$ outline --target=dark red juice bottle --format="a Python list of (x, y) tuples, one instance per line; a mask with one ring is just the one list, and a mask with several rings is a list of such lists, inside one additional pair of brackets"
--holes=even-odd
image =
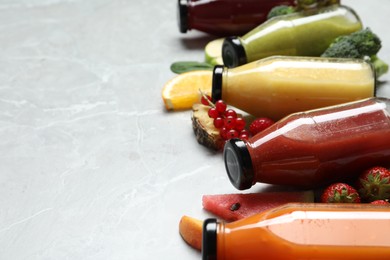
[(246, 142), (237, 139), (233, 139), (227, 142), (224, 149), (224, 157), (226, 169), (231, 182), (238, 189), (248, 189), (257, 182), (313, 188), (328, 184), (332, 182), (352, 180), (369, 167), (376, 166), (390, 167), (390, 99), (382, 98), (371, 98), (304, 112), (295, 113), (280, 120), (270, 127), (254, 136)]
[(264, 22), (267, 18), (268, 12), (274, 7), (280, 5), (294, 5), (296, 0), (178, 0), (178, 19), (180, 32), (184, 33), (190, 30), (194, 29), (215, 35), (224, 36), (237, 35), (241, 35), (246, 33), (260, 24)]

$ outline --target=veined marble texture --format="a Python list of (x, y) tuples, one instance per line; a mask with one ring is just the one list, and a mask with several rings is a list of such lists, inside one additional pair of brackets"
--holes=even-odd
[[(153, 1), (95, 0), (0, 0), (0, 260), (38, 259), (201, 259), (200, 254), (186, 245), (178, 234), (178, 226), (181, 215), (187, 215), (202, 219), (212, 216), (202, 210), (201, 198), (203, 194), (231, 193), (236, 192), (226, 175), (221, 154), (211, 152), (196, 142), (191, 127), (190, 111), (166, 112), (161, 97), (163, 84), (176, 75), (168, 68), (173, 61), (193, 60), (203, 61), (203, 46), (214, 37), (195, 31), (181, 34), (176, 23), (176, 0)], [(390, 37), (387, 26), (390, 7), (387, 1), (346, 0), (342, 3), (352, 7), (357, 11), (363, 22), (381, 37), (384, 44), (379, 56), (390, 63)], [(389, 74), (382, 79), (377, 95), (390, 97)], [(251, 192), (261, 189), (261, 185), (257, 185)]]

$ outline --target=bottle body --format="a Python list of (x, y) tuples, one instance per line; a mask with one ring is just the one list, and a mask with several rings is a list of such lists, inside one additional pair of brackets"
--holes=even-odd
[(277, 122), (267, 129), (251, 138), (246, 142), (239, 140), (231, 140), (225, 145), (224, 152), (225, 166), (232, 184), (239, 189), (248, 189), (257, 182), (295, 186), (307, 188), (314, 188), (334, 182), (352, 180), (369, 167), (381, 165), (385, 167), (390, 166), (390, 100), (385, 98), (369, 98), (366, 99), (334, 106), (293, 114)]
[[(232, 223), (217, 222), (215, 226), (216, 235), (215, 252), (216, 257), (210, 259), (224, 260), (257, 259), (294, 260), (303, 259), (327, 260), (390, 259), (390, 241), (388, 237), (390, 230), (389, 220), (390, 216), (390, 208), (366, 204), (341, 205), (329, 204), (288, 204)], [(209, 234), (212, 230), (204, 233), (204, 243), (212, 244)], [(203, 259), (208, 259), (208, 252), (203, 252)], [(211, 222), (206, 220), (205, 225)]]
[(274, 6), (283, 5), (292, 5), (296, 2), (293, 0), (217, 0), (210, 1), (188, 0), (178, 0), (178, 4), (179, 12), (178, 16), (179, 22), (179, 28), (182, 33), (184, 33), (188, 30), (194, 29), (215, 35), (223, 36), (236, 35), (242, 35), (264, 22), (267, 18), (268, 13)]
[(212, 95), (214, 100), (222, 99), (227, 103), (257, 117), (264, 116), (277, 120), (292, 113), (343, 103), (374, 96), (375, 92), (375, 76), (370, 64), (361, 60), (349, 59), (334, 59), (315, 57), (302, 57), (274, 56), (230, 69), (225, 66), (219, 74), (217, 69), (214, 70)]
[(304, 10), (293, 14), (275, 17), (253, 29), (241, 37), (234, 36), (225, 39), (223, 44), (222, 55), (225, 66), (234, 67), (263, 58), (274, 55), (303, 56), (320, 56), (338, 36), (347, 35), (362, 29), (362, 24), (356, 13), (351, 9), (345, 6), (333, 5), (332, 6), (311, 10)]

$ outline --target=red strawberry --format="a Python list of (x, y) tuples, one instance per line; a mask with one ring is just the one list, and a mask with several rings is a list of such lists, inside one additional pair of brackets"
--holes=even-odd
[(360, 202), (360, 198), (358, 192), (351, 186), (347, 184), (343, 183), (334, 183), (326, 188), (322, 194), (321, 198), (321, 202), (326, 203), (358, 203)]
[(267, 128), (273, 124), (274, 124), (274, 121), (270, 119), (265, 117), (261, 117), (256, 119), (250, 124), (249, 129), (252, 136), (262, 131)]
[(370, 203), (370, 204), (383, 205), (385, 205), (390, 204), (387, 200), (376, 200), (371, 202)]
[(372, 167), (361, 174), (358, 179), (357, 187), (362, 200), (369, 202), (377, 200), (383, 200), (390, 199), (390, 170), (383, 167)]

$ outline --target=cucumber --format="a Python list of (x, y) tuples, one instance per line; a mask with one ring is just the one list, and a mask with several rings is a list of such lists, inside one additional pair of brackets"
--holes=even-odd
[(209, 42), (205, 47), (205, 59), (206, 63), (208, 63), (214, 66), (217, 65), (223, 65), (222, 52), (222, 46), (224, 39), (225, 38), (220, 38)]

